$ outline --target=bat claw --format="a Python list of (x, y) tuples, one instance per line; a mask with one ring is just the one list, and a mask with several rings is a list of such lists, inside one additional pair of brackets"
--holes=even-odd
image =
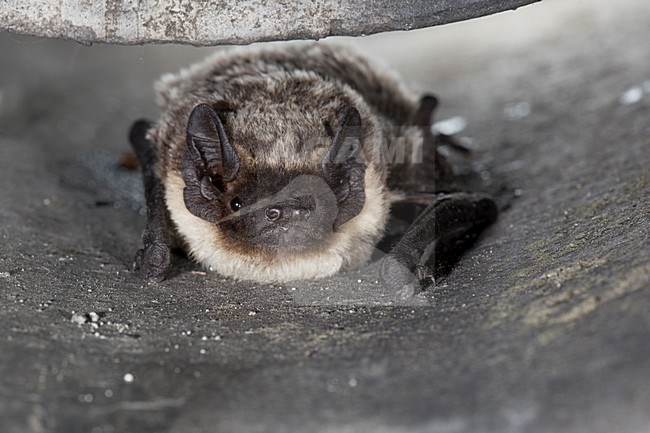
[(134, 264), (134, 269), (146, 283), (153, 282), (155, 283), (163, 281), (171, 265), (171, 252), (169, 247), (165, 243), (157, 242), (146, 244), (144, 249), (139, 249), (136, 254)]
[(414, 272), (416, 277), (419, 281), (425, 281), (435, 283), (435, 278), (433, 273), (427, 266), (420, 264), (418, 264), (415, 268)]

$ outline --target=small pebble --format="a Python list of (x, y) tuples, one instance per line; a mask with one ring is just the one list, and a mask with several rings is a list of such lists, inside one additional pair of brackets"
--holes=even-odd
[(86, 315), (78, 313), (74, 313), (71, 318), (70, 321), (79, 325), (85, 324), (87, 321)]

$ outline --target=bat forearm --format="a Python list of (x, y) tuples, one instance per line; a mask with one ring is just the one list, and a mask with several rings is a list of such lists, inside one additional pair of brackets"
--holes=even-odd
[(164, 187), (162, 183), (155, 174), (156, 158), (152, 148), (146, 138), (146, 132), (150, 125), (148, 121), (140, 121), (135, 123), (131, 130), (130, 139), (139, 161), (142, 171), (147, 211), (147, 219), (142, 238), (144, 247), (136, 252), (135, 263), (135, 268), (145, 281), (150, 282), (160, 281), (164, 279), (171, 264), (171, 253), (169, 235), (169, 223), (165, 204)]

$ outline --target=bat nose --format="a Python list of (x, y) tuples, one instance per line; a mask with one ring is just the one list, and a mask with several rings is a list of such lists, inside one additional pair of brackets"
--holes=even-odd
[(281, 220), (288, 221), (292, 220), (295, 221), (303, 221), (308, 219), (314, 209), (315, 205), (311, 199), (305, 198), (301, 200), (293, 200), (280, 203), (276, 203), (270, 206), (265, 209), (265, 215), (268, 222), (277, 222)]
[(282, 217), (282, 209), (278, 207), (268, 207), (265, 211), (266, 217), (269, 221), (274, 222), (278, 220)]

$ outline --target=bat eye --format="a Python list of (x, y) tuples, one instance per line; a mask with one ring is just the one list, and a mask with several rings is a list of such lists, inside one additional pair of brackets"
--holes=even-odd
[(230, 206), (233, 211), (237, 211), (241, 209), (242, 208), (242, 204), (241, 200), (237, 197), (236, 197), (232, 199), (230, 203)]

